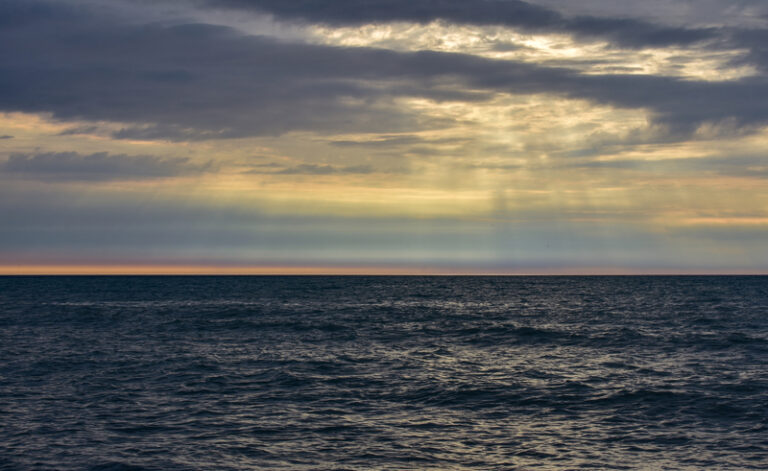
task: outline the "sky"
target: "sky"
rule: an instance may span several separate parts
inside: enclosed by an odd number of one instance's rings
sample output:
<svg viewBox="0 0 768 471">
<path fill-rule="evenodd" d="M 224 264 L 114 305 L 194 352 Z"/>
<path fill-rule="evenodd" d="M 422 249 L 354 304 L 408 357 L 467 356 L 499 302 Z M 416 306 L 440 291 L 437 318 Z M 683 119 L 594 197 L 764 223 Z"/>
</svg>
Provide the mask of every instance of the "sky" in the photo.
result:
<svg viewBox="0 0 768 471">
<path fill-rule="evenodd" d="M 3 0 L 0 4 L 0 273 L 456 273 L 479 274 L 768 273 L 768 4 L 763 0 L 649 0 L 642 2 L 579 0 Z"/>
</svg>

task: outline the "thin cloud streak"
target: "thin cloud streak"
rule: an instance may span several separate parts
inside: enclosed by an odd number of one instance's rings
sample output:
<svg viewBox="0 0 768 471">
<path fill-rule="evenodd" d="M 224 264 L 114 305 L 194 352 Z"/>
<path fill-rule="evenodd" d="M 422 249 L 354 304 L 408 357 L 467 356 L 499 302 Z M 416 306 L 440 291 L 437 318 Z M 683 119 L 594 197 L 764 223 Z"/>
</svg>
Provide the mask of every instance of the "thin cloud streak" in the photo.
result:
<svg viewBox="0 0 768 471">
<path fill-rule="evenodd" d="M 73 152 L 60 152 L 58 153 L 23 154 L 12 154 L 7 161 L 0 163 L 0 176 L 11 176 L 17 178 L 38 180 L 50 182 L 132 180 L 140 180 L 175 177 L 202 173 L 212 170 L 212 162 L 202 165 L 192 164 L 188 158 L 164 158 L 146 155 L 111 155 L 105 152 L 83 155 Z"/>
</svg>

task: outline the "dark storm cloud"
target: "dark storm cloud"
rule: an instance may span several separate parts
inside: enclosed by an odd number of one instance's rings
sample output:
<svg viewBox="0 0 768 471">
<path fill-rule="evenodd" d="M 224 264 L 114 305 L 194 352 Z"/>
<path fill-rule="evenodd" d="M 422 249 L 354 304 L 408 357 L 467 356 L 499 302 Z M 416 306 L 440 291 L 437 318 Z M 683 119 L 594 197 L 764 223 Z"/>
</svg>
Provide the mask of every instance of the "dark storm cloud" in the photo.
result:
<svg viewBox="0 0 768 471">
<path fill-rule="evenodd" d="M 366 0 L 207 0 L 207 4 L 214 6 L 251 9 L 270 14 L 282 19 L 334 25 L 354 25 L 402 21 L 424 23 L 439 20 L 462 24 L 509 26 L 535 32 L 550 32 L 569 33 L 584 37 L 604 39 L 625 47 L 663 46 L 668 45 L 687 45 L 716 37 L 717 30 L 712 28 L 689 28 L 663 26 L 636 19 L 624 18 L 606 18 L 591 16 L 567 17 L 552 9 L 517 0 Z"/>
<path fill-rule="evenodd" d="M 487 59 L 469 55 L 424 51 L 407 53 L 371 48 L 347 48 L 280 42 L 266 37 L 246 36 L 230 28 L 200 24 L 143 24 L 123 23 L 107 18 L 95 22 L 91 17 L 68 17 L 52 26 L 48 13 L 35 22 L 31 13 L 23 24 L 0 28 L 0 93 L 0 111 L 51 112 L 58 119 L 124 122 L 126 127 L 114 134 L 117 138 L 186 140 L 271 135 L 299 129 L 320 132 L 406 132 L 449 125 L 453 123 L 417 115 L 392 101 L 399 97 L 419 97 L 437 100 L 483 101 L 500 92 L 515 94 L 547 93 L 631 108 L 645 108 L 674 135 L 686 136 L 702 122 L 732 120 L 739 127 L 768 122 L 768 83 L 761 77 L 732 82 L 705 82 L 639 75 L 584 75 L 567 68 L 542 67 L 535 64 Z M 9 0 L 4 8 L 17 3 Z"/>
<path fill-rule="evenodd" d="M 104 152 L 84 155 L 73 152 L 60 152 L 58 153 L 24 154 L 12 154 L 7 161 L 0 163 L 0 177 L 4 174 L 19 178 L 46 181 L 98 181 L 121 180 L 137 180 L 161 178 L 200 173 L 209 169 L 210 165 L 201 166 L 192 164 L 187 158 L 162 158 L 145 155 L 132 156 L 119 154 L 113 155 Z"/>
<path fill-rule="evenodd" d="M 14 136 L 8 135 L 0 135 L 0 140 L 5 140 L 14 138 Z"/>
</svg>

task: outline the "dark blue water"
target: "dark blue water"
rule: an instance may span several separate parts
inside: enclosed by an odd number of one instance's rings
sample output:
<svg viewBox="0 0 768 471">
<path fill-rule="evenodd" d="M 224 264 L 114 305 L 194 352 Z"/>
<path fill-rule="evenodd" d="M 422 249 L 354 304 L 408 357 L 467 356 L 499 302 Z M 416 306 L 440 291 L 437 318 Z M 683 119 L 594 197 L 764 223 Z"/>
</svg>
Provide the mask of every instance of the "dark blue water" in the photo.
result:
<svg viewBox="0 0 768 471">
<path fill-rule="evenodd" d="M 0 282 L 0 470 L 154 470 L 335 469 L 443 470 L 690 469 L 768 469 L 768 277 L 1 277 Z"/>
</svg>

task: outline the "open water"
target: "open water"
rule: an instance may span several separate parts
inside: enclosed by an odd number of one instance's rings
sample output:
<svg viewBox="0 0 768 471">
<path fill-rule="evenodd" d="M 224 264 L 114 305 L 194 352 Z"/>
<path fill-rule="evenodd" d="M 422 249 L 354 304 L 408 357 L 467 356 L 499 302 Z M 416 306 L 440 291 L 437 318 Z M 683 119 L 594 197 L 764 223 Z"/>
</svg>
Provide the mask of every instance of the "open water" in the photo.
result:
<svg viewBox="0 0 768 471">
<path fill-rule="evenodd" d="M 323 470 L 521 470 L 622 469 L 717 470 L 768 469 L 768 277 L 0 277 L 0 470 L 235 470 L 258 469 Z"/>
</svg>

